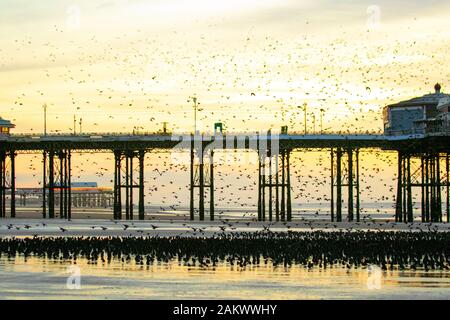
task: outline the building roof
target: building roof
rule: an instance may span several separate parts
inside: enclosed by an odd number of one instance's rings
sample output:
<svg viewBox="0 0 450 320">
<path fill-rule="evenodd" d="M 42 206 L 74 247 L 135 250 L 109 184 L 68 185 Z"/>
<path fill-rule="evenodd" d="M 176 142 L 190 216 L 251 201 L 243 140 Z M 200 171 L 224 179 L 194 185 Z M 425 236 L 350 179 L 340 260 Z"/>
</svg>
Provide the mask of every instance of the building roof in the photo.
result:
<svg viewBox="0 0 450 320">
<path fill-rule="evenodd" d="M 440 100 L 437 106 L 437 110 L 439 110 L 443 109 L 447 107 L 450 107 L 450 94 L 449 97 L 444 98 Z"/>
<path fill-rule="evenodd" d="M 450 101 L 450 94 L 447 94 L 441 93 L 441 87 L 438 83 L 435 86 L 435 92 L 433 93 L 403 101 L 393 104 L 387 105 L 390 107 L 397 107 L 416 106 L 431 105 L 436 106 L 442 102 L 443 101 Z"/>
<path fill-rule="evenodd" d="M 0 126 L 3 127 L 14 128 L 15 126 L 16 125 L 12 124 L 10 120 L 6 120 L 0 117 Z"/>
</svg>

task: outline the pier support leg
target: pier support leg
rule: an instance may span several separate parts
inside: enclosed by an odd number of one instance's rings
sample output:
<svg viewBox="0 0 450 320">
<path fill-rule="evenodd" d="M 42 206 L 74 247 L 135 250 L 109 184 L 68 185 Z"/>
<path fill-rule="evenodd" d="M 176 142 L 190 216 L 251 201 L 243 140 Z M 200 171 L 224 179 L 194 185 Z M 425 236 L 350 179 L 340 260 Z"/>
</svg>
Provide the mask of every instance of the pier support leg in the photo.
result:
<svg viewBox="0 0 450 320">
<path fill-rule="evenodd" d="M 205 151 L 204 139 L 201 135 L 201 141 L 197 141 L 198 145 L 194 142 L 194 136 L 191 136 L 191 147 L 190 154 L 191 152 L 190 175 L 190 219 L 194 221 L 195 217 L 194 199 L 195 193 L 194 191 L 197 187 L 199 191 L 199 197 L 198 202 L 199 208 L 199 220 L 201 221 L 205 220 L 205 192 L 205 188 L 209 188 L 210 196 L 210 219 L 214 220 L 214 172 L 213 149 Z M 209 164 L 205 164 L 205 153 L 209 153 Z"/>
<path fill-rule="evenodd" d="M 430 218 L 431 222 L 435 222 L 437 221 L 436 216 L 436 176 L 435 163 L 435 159 L 433 155 L 430 155 Z"/>
<path fill-rule="evenodd" d="M 442 199 L 442 188 L 443 186 L 447 188 L 447 198 L 446 202 L 448 203 L 448 155 L 443 156 L 438 153 L 428 153 L 421 155 L 421 181 L 420 185 L 421 191 L 421 218 L 422 222 L 443 222 Z M 443 179 L 441 175 L 441 159 L 445 159 L 446 178 Z M 408 208 L 409 221 L 411 219 L 410 208 Z M 446 212 L 448 217 L 448 205 L 447 205 Z M 411 164 L 407 164 L 408 168 Z M 409 207 L 413 207 L 410 203 Z"/>
<path fill-rule="evenodd" d="M 202 221 L 204 220 L 205 209 L 204 206 L 205 188 L 204 169 L 204 163 L 203 152 L 197 156 L 199 156 L 199 163 L 198 167 L 199 173 L 199 220 Z"/>
<path fill-rule="evenodd" d="M 134 189 L 138 189 L 139 196 L 138 209 L 138 218 L 142 221 L 145 217 L 145 212 L 144 173 L 144 168 L 145 150 L 139 150 L 135 151 L 131 150 L 115 150 L 114 153 L 115 165 L 114 176 L 113 213 L 114 219 L 122 220 L 122 189 L 125 189 L 125 216 L 126 220 L 134 220 Z M 134 158 L 138 158 L 138 168 L 135 168 L 133 161 Z M 138 180 L 135 182 L 134 174 L 135 170 L 138 172 Z M 97 198 L 93 200 L 97 205 L 101 205 L 101 201 Z M 125 161 L 125 165 L 123 169 L 122 163 L 123 159 Z"/>
<path fill-rule="evenodd" d="M 214 221 L 214 150 L 211 150 L 210 153 L 210 181 L 209 186 L 210 184 L 210 191 L 209 189 L 210 195 L 210 220 L 213 221 Z"/>
<path fill-rule="evenodd" d="M 430 170 L 430 159 L 426 154 L 425 159 L 425 220 L 426 222 L 430 222 Z"/>
<path fill-rule="evenodd" d="M 129 206 L 130 202 L 129 201 L 130 197 L 129 192 L 130 191 L 129 187 L 130 183 L 129 178 L 130 178 L 129 173 L 129 158 L 126 154 L 125 157 L 125 212 L 126 220 L 129 220 L 130 218 L 130 210 Z"/>
<path fill-rule="evenodd" d="M 292 221 L 292 215 L 291 191 L 290 168 L 290 149 L 281 149 L 274 154 L 272 151 L 272 138 L 270 130 L 267 135 L 267 139 L 268 145 L 262 147 L 260 139 L 258 142 L 258 221 L 266 221 L 266 190 L 268 187 L 268 207 L 269 213 L 268 217 L 269 221 L 273 221 L 273 195 L 275 191 L 275 217 L 276 221 Z M 280 169 L 281 171 L 281 183 L 280 180 Z"/>
<path fill-rule="evenodd" d="M 281 221 L 285 221 L 286 219 L 286 209 L 285 196 L 286 186 L 285 179 L 286 181 L 285 170 L 285 157 L 286 153 L 285 150 L 281 150 L 281 213 Z"/>
<path fill-rule="evenodd" d="M 331 150 L 331 166 L 330 170 L 331 186 L 331 205 L 330 207 L 331 221 L 342 222 L 342 206 L 343 202 L 342 195 L 342 188 L 347 186 L 348 195 L 347 202 L 348 208 L 347 219 L 349 222 L 354 221 L 356 208 L 356 218 L 358 222 L 360 219 L 360 199 L 359 160 L 359 150 L 350 148 L 351 147 L 344 149 L 340 147 Z"/>
<path fill-rule="evenodd" d="M 129 161 L 129 170 L 128 174 L 129 178 L 129 182 L 128 186 L 129 190 L 129 219 L 132 220 L 134 219 L 134 207 L 134 189 L 133 170 L 134 172 L 133 164 L 133 160 L 134 154 L 130 154 L 128 155 Z"/>
<path fill-rule="evenodd" d="M 441 175 L 440 171 L 441 169 L 440 164 L 440 160 L 441 158 L 439 152 L 436 156 L 436 222 L 442 222 L 442 209 L 441 188 Z"/>
<path fill-rule="evenodd" d="M 450 223 L 450 195 L 449 191 L 450 183 L 449 171 L 450 167 L 449 154 L 448 152 L 446 155 L 446 211 L 447 223 Z"/>
<path fill-rule="evenodd" d="M 258 153 L 258 208 L 257 219 L 258 221 L 262 221 L 262 194 L 264 191 L 263 186 L 263 182 L 264 176 L 263 178 L 262 172 L 263 162 L 262 164 L 263 159 L 259 152 Z"/>
<path fill-rule="evenodd" d="M 421 190 L 421 222 L 425 222 L 425 160 L 423 156 L 421 158 L 421 186 L 420 184 Z"/>
<path fill-rule="evenodd" d="M 275 209 L 276 221 L 278 222 L 280 219 L 280 207 L 279 202 L 280 204 L 279 193 L 279 169 L 278 171 L 279 165 L 279 159 L 278 155 L 274 158 L 275 162 L 275 205 Z"/>
<path fill-rule="evenodd" d="M 262 184 L 261 189 L 262 187 L 262 192 L 261 207 L 262 205 L 261 214 L 261 221 L 266 221 L 266 196 L 265 198 L 266 192 L 265 192 L 267 184 L 266 177 L 266 169 L 265 158 L 263 158 L 262 161 Z"/>
<path fill-rule="evenodd" d="M 121 191 L 121 158 L 122 156 L 120 151 L 116 151 L 115 150 L 114 155 L 114 194 L 113 215 L 115 220 L 121 220 L 122 218 L 122 214 Z"/>
<path fill-rule="evenodd" d="M 138 208 L 139 214 L 139 220 L 144 220 L 145 218 L 144 196 L 144 162 L 145 154 L 143 150 L 139 151 L 139 210 Z"/>
<path fill-rule="evenodd" d="M 10 197 L 11 195 L 10 204 L 10 214 L 11 218 L 15 218 L 16 214 L 16 186 L 15 165 L 15 159 L 16 155 L 14 151 L 12 149 L 10 152 Z"/>
<path fill-rule="evenodd" d="M 54 170 L 54 160 L 55 152 L 51 149 L 48 153 L 49 159 L 48 164 L 49 162 L 49 168 L 48 172 L 49 176 L 48 191 L 48 206 L 49 218 L 52 219 L 55 217 L 55 196 L 54 191 L 55 191 Z"/>
<path fill-rule="evenodd" d="M 272 221 L 273 219 L 273 189 L 271 186 L 269 189 L 269 198 L 268 202 L 269 208 L 269 221 Z M 269 157 L 269 185 L 272 186 L 272 169 L 273 171 L 272 164 L 272 157 Z"/>
<path fill-rule="evenodd" d="M 395 222 L 400 222 L 402 221 L 402 217 L 403 211 L 402 213 L 403 204 L 402 206 L 403 200 L 402 198 L 403 194 L 403 172 L 402 168 L 403 160 L 403 155 L 399 150 L 398 154 L 397 165 L 398 163 L 397 182 L 397 188 L 396 207 Z"/>
<path fill-rule="evenodd" d="M 195 158 L 194 147 L 194 140 L 193 135 L 191 135 L 191 139 L 190 158 L 190 186 L 189 184 L 190 190 L 190 220 L 194 220 L 194 162 Z"/>
<path fill-rule="evenodd" d="M 43 170 L 42 193 L 42 201 L 43 199 L 42 206 L 42 214 L 44 219 L 46 218 L 47 214 L 47 151 L 44 150 L 43 155 Z"/>
<path fill-rule="evenodd" d="M 342 155 L 342 151 L 339 147 L 336 152 L 336 205 L 336 221 L 338 222 L 342 222 L 342 191 L 341 187 L 342 183 L 341 168 Z"/>
<path fill-rule="evenodd" d="M 72 172 L 71 167 L 71 156 L 72 158 L 71 152 L 72 151 L 68 150 L 67 159 L 67 181 L 68 190 L 67 188 L 68 196 L 68 202 L 67 219 L 70 220 L 71 220 L 72 216 L 72 192 L 71 188 L 72 188 L 71 176 Z"/>
<path fill-rule="evenodd" d="M 404 156 L 402 160 L 402 175 L 403 179 L 402 184 L 402 191 L 403 195 L 402 196 L 403 200 L 402 207 L 402 213 L 401 222 L 406 222 L 407 220 L 407 170 L 406 168 L 407 156 Z"/>
<path fill-rule="evenodd" d="M 122 217 L 121 190 L 125 188 L 125 218 L 128 220 L 134 220 L 134 189 L 138 189 L 139 194 L 138 211 L 138 219 L 145 219 L 145 212 L 144 201 L 145 197 L 144 190 L 144 166 L 145 150 L 139 150 L 135 151 L 131 150 L 115 150 L 116 168 L 116 187 L 115 202 L 116 212 L 115 216 L 120 220 Z M 134 158 L 138 158 L 138 168 L 135 168 L 133 160 Z M 134 173 L 138 171 L 138 179 L 135 183 Z M 122 170 L 122 160 L 125 160 L 125 171 Z M 124 176 L 122 180 L 122 172 Z"/>
<path fill-rule="evenodd" d="M 330 170 L 330 177 L 331 183 L 330 198 L 331 202 L 330 205 L 330 209 L 331 221 L 333 222 L 335 221 L 334 202 L 334 188 L 335 184 L 334 177 L 334 151 L 332 147 L 330 154 L 331 163 Z"/>
<path fill-rule="evenodd" d="M 353 213 L 354 208 L 353 189 L 353 179 L 354 181 L 353 172 L 353 152 L 352 148 L 347 150 L 348 162 L 348 220 L 349 222 L 353 221 L 354 217 L 354 211 Z"/>
<path fill-rule="evenodd" d="M 406 164 L 407 172 L 407 221 L 409 222 L 413 222 L 414 218 L 413 213 L 412 192 L 411 181 L 411 156 L 408 155 Z"/>
<path fill-rule="evenodd" d="M 6 172 L 6 154 L 7 153 L 2 150 L 0 152 L 0 217 L 5 218 L 6 216 L 6 204 L 5 206 L 6 198 L 6 178 L 5 180 Z"/>
<path fill-rule="evenodd" d="M 9 150 L 8 152 L 4 150 L 0 150 L 0 217 L 4 218 L 7 216 L 6 209 L 6 191 L 9 190 L 10 192 L 10 217 L 13 218 L 16 216 L 16 188 L 15 165 L 15 157 L 16 155 L 14 150 Z M 9 159 L 9 166 L 7 163 Z"/>
<path fill-rule="evenodd" d="M 289 149 L 286 153 L 286 165 L 287 185 L 287 200 L 286 198 L 287 204 L 286 203 L 287 208 L 287 221 L 292 221 L 292 212 L 291 195 L 291 191 L 290 172 L 290 151 Z"/>
<path fill-rule="evenodd" d="M 72 203 L 71 194 L 71 150 L 60 150 L 56 151 L 52 149 L 43 151 L 43 164 L 42 201 L 42 214 L 45 219 L 47 216 L 47 208 L 48 210 L 48 218 L 55 219 L 55 204 L 56 200 L 59 201 L 59 215 L 61 219 L 71 219 L 71 207 Z M 55 195 L 55 189 L 59 190 L 58 195 Z M 54 161 L 56 157 L 58 161 Z"/>
<path fill-rule="evenodd" d="M 357 150 L 355 151 L 356 159 L 356 218 L 357 222 L 360 222 L 360 187 L 359 168 L 359 150 Z"/>
<path fill-rule="evenodd" d="M 61 219 L 66 218 L 64 217 L 65 211 L 65 197 L 64 193 L 65 187 L 64 180 L 64 171 L 65 173 L 64 164 L 65 154 L 61 151 L 58 156 L 59 158 L 59 185 L 58 183 L 59 191 L 59 206 L 60 204 L 59 214 Z"/>
</svg>

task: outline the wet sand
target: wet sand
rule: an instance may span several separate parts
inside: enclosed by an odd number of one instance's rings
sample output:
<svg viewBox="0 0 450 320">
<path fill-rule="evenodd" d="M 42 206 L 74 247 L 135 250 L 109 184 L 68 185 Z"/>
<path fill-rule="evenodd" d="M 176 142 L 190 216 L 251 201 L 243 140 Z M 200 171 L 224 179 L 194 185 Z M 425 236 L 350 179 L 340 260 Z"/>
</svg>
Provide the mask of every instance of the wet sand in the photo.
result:
<svg viewBox="0 0 450 320">
<path fill-rule="evenodd" d="M 118 221 L 101 219 L 74 219 L 70 221 L 57 218 L 53 219 L 11 219 L 7 218 L 0 221 L 0 237 L 23 236 L 111 236 L 129 237 L 138 236 L 170 237 L 174 236 L 199 237 L 211 237 L 219 234 L 228 233 L 251 232 L 263 231 L 270 232 L 303 231 L 354 231 L 358 230 L 387 231 L 402 231 L 406 232 L 415 231 L 446 232 L 450 231 L 450 223 L 423 223 L 417 222 L 411 223 L 375 222 L 347 222 L 335 223 L 327 221 L 310 221 L 274 222 L 228 221 L 224 220 L 214 221 L 183 221 L 172 219 L 164 219 L 156 221 L 122 220 Z"/>
</svg>

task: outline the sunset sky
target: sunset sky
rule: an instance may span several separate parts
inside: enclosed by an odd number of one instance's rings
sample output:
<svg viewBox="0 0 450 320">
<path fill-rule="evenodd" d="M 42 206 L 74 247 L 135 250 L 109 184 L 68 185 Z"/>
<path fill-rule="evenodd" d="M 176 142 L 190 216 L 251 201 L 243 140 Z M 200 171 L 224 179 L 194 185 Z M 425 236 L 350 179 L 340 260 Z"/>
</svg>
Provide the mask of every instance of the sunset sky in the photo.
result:
<svg viewBox="0 0 450 320">
<path fill-rule="evenodd" d="M 34 1 L 28 0 L 1 0 L 0 5 L 0 116 L 15 122 L 17 133 L 43 133 L 43 104 L 48 104 L 48 132 L 72 132 L 74 114 L 78 122 L 81 117 L 83 132 L 106 132 L 157 131 L 166 121 L 170 130 L 187 132 L 193 130 L 193 109 L 189 97 L 195 94 L 201 104 L 198 127 L 203 131 L 211 131 L 214 123 L 221 120 L 228 131 L 257 131 L 288 124 L 290 132 L 303 130 L 303 114 L 299 106 L 308 103 L 308 131 L 319 128 L 320 109 L 324 109 L 323 131 L 380 131 L 382 127 L 381 110 L 384 105 L 431 92 L 435 83 L 440 82 L 445 93 L 450 91 L 448 55 L 450 51 L 450 1 L 410 1 L 252 0 L 248 1 L 166 0 L 141 1 L 137 0 Z M 312 194 L 327 194 L 328 154 L 305 156 L 297 153 L 293 158 L 296 191 L 302 201 Z M 154 169 L 165 159 L 163 155 L 149 155 L 147 172 L 148 202 L 173 201 L 174 192 L 182 193 L 188 181 L 184 167 L 162 178 Z M 364 183 L 372 189 L 363 189 L 363 199 L 371 200 L 393 195 L 395 166 L 385 167 L 393 158 L 368 153 L 365 164 Z M 111 185 L 112 163 L 110 155 L 82 155 L 74 158 L 74 181 L 98 181 L 102 185 Z M 40 179 L 41 157 L 37 155 L 21 155 L 18 159 L 19 169 L 18 186 L 37 186 Z M 255 190 L 244 189 L 256 179 L 256 170 L 251 179 L 241 180 L 240 201 L 255 204 Z M 248 167 L 235 172 L 231 168 L 221 184 L 223 188 L 247 171 Z M 152 183 L 157 177 L 162 184 L 158 191 L 152 190 Z"/>
<path fill-rule="evenodd" d="M 450 42 L 450 1 L 333 1 L 273 0 L 230 1 L 182 0 L 156 1 L 123 0 L 49 1 L 2 0 L 0 4 L 0 36 L 2 40 L 0 51 L 0 116 L 14 120 L 17 132 L 43 132 L 42 104 L 47 103 L 49 132 L 70 132 L 73 128 L 73 116 L 83 119 L 83 131 L 156 131 L 167 120 L 170 129 L 177 131 L 191 131 L 193 126 L 192 106 L 187 97 L 196 94 L 201 104 L 199 127 L 204 131 L 210 131 L 214 122 L 223 121 L 228 131 L 254 131 L 270 127 L 277 129 L 283 123 L 288 123 L 291 131 L 303 129 L 303 117 L 298 106 L 308 103 L 308 127 L 312 132 L 314 116 L 318 131 L 320 110 L 325 108 L 324 129 L 329 131 L 381 130 L 380 110 L 387 103 L 430 92 L 436 82 L 442 82 L 444 92 L 448 85 L 450 70 L 446 57 Z"/>
</svg>

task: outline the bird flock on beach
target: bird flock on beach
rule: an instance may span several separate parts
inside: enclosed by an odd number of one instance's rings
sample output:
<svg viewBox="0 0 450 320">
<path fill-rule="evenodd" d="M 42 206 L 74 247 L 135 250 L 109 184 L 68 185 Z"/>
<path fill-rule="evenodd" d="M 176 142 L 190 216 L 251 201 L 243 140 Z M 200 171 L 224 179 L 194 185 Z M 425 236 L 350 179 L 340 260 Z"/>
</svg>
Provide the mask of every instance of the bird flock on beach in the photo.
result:
<svg viewBox="0 0 450 320">
<path fill-rule="evenodd" d="M 379 266 L 383 270 L 448 270 L 450 263 L 450 234 L 442 232 L 376 232 L 372 231 L 358 232 L 288 232 L 276 233 L 264 231 L 265 232 L 244 232 L 236 234 L 225 234 L 208 238 L 182 237 L 49 237 L 11 238 L 0 238 L 0 257 L 14 258 L 19 254 L 25 258 L 38 257 L 53 260 L 71 261 L 76 264 L 78 260 L 85 259 L 91 263 L 108 264 L 112 262 L 132 263 L 148 266 L 157 263 L 177 262 L 182 265 L 190 267 L 215 267 L 220 263 L 243 268 L 247 266 L 262 264 L 289 267 L 293 265 L 299 265 L 309 269 L 314 267 L 323 268 L 343 267 L 348 269 L 357 268 L 366 268 L 371 265 Z"/>
</svg>

